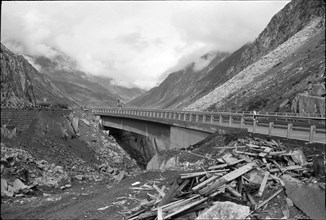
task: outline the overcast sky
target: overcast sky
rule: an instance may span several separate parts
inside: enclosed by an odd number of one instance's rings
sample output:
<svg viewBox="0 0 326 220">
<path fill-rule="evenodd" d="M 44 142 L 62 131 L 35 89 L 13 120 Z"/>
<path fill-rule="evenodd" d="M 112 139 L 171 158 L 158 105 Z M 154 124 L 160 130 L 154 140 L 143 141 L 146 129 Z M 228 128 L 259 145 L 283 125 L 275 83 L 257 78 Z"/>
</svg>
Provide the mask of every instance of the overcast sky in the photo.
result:
<svg viewBox="0 0 326 220">
<path fill-rule="evenodd" d="M 229 51 L 234 51 L 249 41 L 253 41 L 269 22 L 273 15 L 282 9 L 290 1 L 161 1 L 141 2 L 137 1 L 61 2 L 9 2 L 3 1 L 1 16 L 1 42 L 10 49 L 17 53 L 53 57 L 57 53 L 51 48 L 55 48 L 62 51 L 76 60 L 81 70 L 92 74 L 103 75 L 113 78 L 115 83 L 126 86 L 136 86 L 147 89 L 157 85 L 161 79 L 161 75 L 168 70 L 175 70 L 182 67 L 210 50 Z"/>
</svg>

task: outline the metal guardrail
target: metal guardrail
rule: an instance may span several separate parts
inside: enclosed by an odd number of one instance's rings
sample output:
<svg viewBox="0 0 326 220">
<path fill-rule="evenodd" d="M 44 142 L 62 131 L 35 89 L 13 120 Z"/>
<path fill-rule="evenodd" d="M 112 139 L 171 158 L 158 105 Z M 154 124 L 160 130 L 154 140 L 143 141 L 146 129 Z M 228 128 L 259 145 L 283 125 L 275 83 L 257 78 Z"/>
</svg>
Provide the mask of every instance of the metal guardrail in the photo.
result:
<svg viewBox="0 0 326 220">
<path fill-rule="evenodd" d="M 316 133 L 320 133 L 325 134 L 325 117 L 314 117 L 300 116 L 296 114 L 288 113 L 273 113 L 265 112 L 256 114 L 256 120 L 253 119 L 253 112 L 236 112 L 208 111 L 188 111 L 172 110 L 150 109 L 128 108 L 121 108 L 117 107 L 113 108 L 92 108 L 93 113 L 101 115 L 102 114 L 120 115 L 136 117 L 142 117 L 182 121 L 211 124 L 219 124 L 232 127 L 249 128 L 255 134 L 259 126 L 268 128 L 268 135 L 273 135 L 273 129 L 283 129 L 286 134 L 286 137 L 290 138 L 293 131 L 298 131 L 309 132 L 309 142 L 313 142 Z"/>
</svg>

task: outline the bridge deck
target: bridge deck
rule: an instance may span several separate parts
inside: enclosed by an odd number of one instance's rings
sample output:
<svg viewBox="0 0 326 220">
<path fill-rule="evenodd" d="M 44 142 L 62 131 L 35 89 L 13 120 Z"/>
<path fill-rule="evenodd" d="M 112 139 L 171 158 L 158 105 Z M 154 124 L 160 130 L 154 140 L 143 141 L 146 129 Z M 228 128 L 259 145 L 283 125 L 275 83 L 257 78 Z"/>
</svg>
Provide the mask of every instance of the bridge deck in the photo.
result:
<svg viewBox="0 0 326 220">
<path fill-rule="evenodd" d="M 217 112 L 193 112 L 189 111 L 167 110 L 145 109 L 123 108 L 110 108 L 108 109 L 93 109 L 93 112 L 98 115 L 109 115 L 117 117 L 133 118 L 137 117 L 142 120 L 157 120 L 158 122 L 164 119 L 173 122 L 188 122 L 200 124 L 220 125 L 228 127 L 239 128 L 239 127 L 248 129 L 248 132 L 281 137 L 319 143 L 326 144 L 325 118 L 321 117 L 305 117 L 294 115 L 277 115 L 274 113 L 257 114 L 258 123 L 254 122 L 251 113 Z"/>
</svg>

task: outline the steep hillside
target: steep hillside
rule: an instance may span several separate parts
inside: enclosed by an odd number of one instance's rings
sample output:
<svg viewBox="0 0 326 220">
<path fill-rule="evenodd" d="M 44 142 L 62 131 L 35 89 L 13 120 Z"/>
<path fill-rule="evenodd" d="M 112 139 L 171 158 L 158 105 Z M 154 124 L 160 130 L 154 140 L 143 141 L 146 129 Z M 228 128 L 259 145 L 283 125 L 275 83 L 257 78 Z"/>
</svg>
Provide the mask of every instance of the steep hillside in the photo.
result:
<svg viewBox="0 0 326 220">
<path fill-rule="evenodd" d="M 150 108 L 173 108 L 186 100 L 191 100 L 195 93 L 202 91 L 203 88 L 199 88 L 196 84 L 198 80 L 205 77 L 208 72 L 221 62 L 228 57 L 229 53 L 223 52 L 216 52 L 213 54 L 206 54 L 202 56 L 199 60 L 188 65 L 183 69 L 179 71 L 171 73 L 159 86 L 152 89 L 147 92 L 143 95 L 128 103 L 128 106 L 134 106 Z"/>
<path fill-rule="evenodd" d="M 243 53 L 240 60 L 236 66 L 246 68 L 238 68 L 233 77 L 224 83 L 219 85 L 211 92 L 202 97 L 184 109 L 193 110 L 200 110 L 209 108 L 231 108 L 241 110 L 250 110 L 254 109 L 271 111 L 282 110 L 289 110 L 289 104 L 287 108 L 282 108 L 286 101 L 290 102 L 297 93 L 308 89 L 308 83 L 320 83 L 324 81 L 325 61 L 325 39 L 324 32 L 325 20 L 324 16 L 325 10 L 325 5 L 320 1 L 292 1 L 285 8 L 275 15 L 263 32 L 259 36 Z M 272 49 L 268 52 L 268 48 Z"/>
<path fill-rule="evenodd" d="M 41 67 L 40 71 L 48 76 L 55 85 L 63 91 L 66 96 L 74 100 L 82 106 L 116 106 L 118 101 L 127 102 L 140 95 L 145 91 L 137 88 L 131 88 L 131 89 L 119 86 L 113 85 L 110 78 L 96 76 L 90 75 L 78 70 L 76 63 L 72 59 L 65 55 L 61 54 L 52 59 L 44 57 L 38 57 L 34 59 L 35 64 Z"/>
<path fill-rule="evenodd" d="M 13 107 L 29 105 L 34 105 L 43 102 L 45 99 L 48 102 L 56 104 L 68 104 L 70 105 L 74 103 L 65 97 L 60 90 L 55 87 L 47 78 L 47 77 L 38 72 L 24 57 L 20 55 L 16 55 L 3 45 L 1 43 L 1 105 L 8 107 Z"/>
<path fill-rule="evenodd" d="M 242 110 L 248 110 L 252 109 L 273 111 L 278 110 L 289 111 L 290 105 L 279 107 L 288 100 L 289 104 L 297 93 L 307 89 L 307 82 L 316 83 L 323 81 L 322 73 L 325 68 L 324 45 L 323 30 L 325 22 L 325 4 L 321 1 L 306 1 L 300 0 L 291 2 L 275 15 L 254 42 L 245 45 L 218 63 L 211 64 L 196 75 L 192 74 L 190 70 L 182 70 L 176 73 L 172 73 L 161 85 L 151 90 L 142 97 L 134 100 L 129 104 L 144 107 L 181 108 L 188 110 L 219 109 L 224 108 Z M 160 97 L 169 98 L 171 104 L 157 105 L 160 101 Z M 173 93 L 174 87 L 178 88 L 181 94 Z M 178 84 L 180 78 L 187 79 Z M 299 64 L 301 69 L 296 68 Z"/>
</svg>

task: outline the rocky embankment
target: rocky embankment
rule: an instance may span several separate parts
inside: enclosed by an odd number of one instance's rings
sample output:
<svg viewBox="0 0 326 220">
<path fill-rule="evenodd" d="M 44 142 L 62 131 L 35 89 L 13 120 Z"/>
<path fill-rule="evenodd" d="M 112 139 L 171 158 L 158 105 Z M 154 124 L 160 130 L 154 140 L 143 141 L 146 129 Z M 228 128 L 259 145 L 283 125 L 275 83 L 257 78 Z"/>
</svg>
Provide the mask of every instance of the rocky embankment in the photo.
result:
<svg viewBox="0 0 326 220">
<path fill-rule="evenodd" d="M 62 189 L 69 187 L 78 182 L 119 181 L 129 175 L 132 175 L 139 170 L 138 166 L 108 133 L 100 129 L 99 124 L 99 118 L 97 118 L 86 111 L 79 110 L 71 112 L 69 115 L 63 116 L 50 110 L 44 110 L 39 113 L 37 118 L 31 124 L 27 129 L 19 133 L 14 132 L 15 128 L 11 130 L 3 126 L 1 132 L 1 197 L 18 197 L 30 195 L 38 195 L 47 188 Z"/>
</svg>

